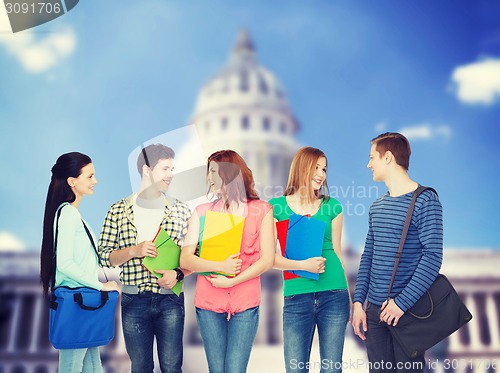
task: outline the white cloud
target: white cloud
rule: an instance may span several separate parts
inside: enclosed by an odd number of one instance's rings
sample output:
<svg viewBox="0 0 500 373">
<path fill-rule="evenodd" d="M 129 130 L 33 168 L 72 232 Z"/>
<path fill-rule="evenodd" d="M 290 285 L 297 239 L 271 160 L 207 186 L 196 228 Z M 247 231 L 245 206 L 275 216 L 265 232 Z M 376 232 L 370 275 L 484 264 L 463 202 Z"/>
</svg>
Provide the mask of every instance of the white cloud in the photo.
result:
<svg viewBox="0 0 500 373">
<path fill-rule="evenodd" d="M 493 104 L 495 100 L 500 98 L 500 59 L 494 59 L 490 58 L 482 61 L 473 63 L 455 68 L 452 75 L 452 79 L 455 85 L 455 92 L 459 100 L 466 104 L 478 104 L 489 105 Z"/>
<path fill-rule="evenodd" d="M 35 38 L 35 33 L 30 29 L 16 33 L 12 33 L 7 14 L 0 11 L 0 46 L 2 46 L 19 61 L 25 70 L 31 73 L 40 73 L 46 71 L 55 66 L 63 59 L 72 54 L 76 46 L 76 38 L 72 29 L 68 27 L 66 29 L 48 34 L 42 38 Z"/>
<path fill-rule="evenodd" d="M 375 132 L 380 133 L 384 132 L 386 130 L 387 126 L 388 125 L 384 122 L 377 122 L 375 126 Z"/>
<path fill-rule="evenodd" d="M 4 252 L 7 251 L 24 251 L 26 248 L 25 244 L 18 238 L 9 232 L 4 231 L 0 231 L 0 251 Z"/>
<path fill-rule="evenodd" d="M 450 137 L 452 132 L 450 127 L 445 125 L 435 126 L 428 123 L 422 123 L 422 124 L 411 126 L 405 127 L 399 130 L 400 134 L 401 133 L 410 140 L 428 140 L 433 139 L 437 137 L 442 137 L 446 139 Z"/>
</svg>

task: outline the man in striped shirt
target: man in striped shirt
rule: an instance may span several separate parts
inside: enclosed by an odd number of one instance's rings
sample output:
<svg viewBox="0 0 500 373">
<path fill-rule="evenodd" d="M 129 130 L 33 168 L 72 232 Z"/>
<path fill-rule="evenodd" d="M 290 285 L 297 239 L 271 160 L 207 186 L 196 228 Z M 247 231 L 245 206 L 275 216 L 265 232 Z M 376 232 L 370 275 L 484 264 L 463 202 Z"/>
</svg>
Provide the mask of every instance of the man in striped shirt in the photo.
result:
<svg viewBox="0 0 500 373">
<path fill-rule="evenodd" d="M 373 203 L 369 213 L 369 228 L 359 268 L 354 299 L 354 308 L 352 324 L 355 334 L 365 341 L 368 355 L 370 372 L 423 372 L 425 364 L 424 355 L 413 359 L 406 356 L 397 342 L 391 336 L 387 325 L 397 325 L 398 321 L 429 288 L 436 278 L 442 262 L 443 231 L 442 218 L 442 208 L 437 195 L 430 190 L 426 190 L 417 198 L 409 229 L 389 300 L 387 302 L 387 297 L 396 255 L 408 208 L 414 191 L 420 185 L 408 176 L 409 159 L 411 151 L 408 140 L 400 133 L 385 133 L 371 140 L 370 160 L 367 166 L 373 172 L 373 181 L 384 181 L 389 191 Z M 366 310 L 362 307 L 367 299 Z"/>
</svg>

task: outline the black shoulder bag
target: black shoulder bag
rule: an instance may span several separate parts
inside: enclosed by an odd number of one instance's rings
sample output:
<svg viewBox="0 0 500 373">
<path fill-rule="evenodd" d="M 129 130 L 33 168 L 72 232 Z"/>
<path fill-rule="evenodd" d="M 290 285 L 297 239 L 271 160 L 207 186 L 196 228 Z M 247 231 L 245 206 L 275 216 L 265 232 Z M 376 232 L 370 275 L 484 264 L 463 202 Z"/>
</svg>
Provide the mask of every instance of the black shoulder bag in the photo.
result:
<svg viewBox="0 0 500 373">
<path fill-rule="evenodd" d="M 450 335 L 472 319 L 472 315 L 461 300 L 449 280 L 443 274 L 438 274 L 437 278 L 427 291 L 399 320 L 397 326 L 388 325 L 391 335 L 400 345 L 408 357 L 413 358 L 423 355 L 425 351 Z M 408 232 L 416 199 L 426 188 L 437 194 L 435 190 L 429 187 L 419 186 L 414 192 L 407 214 L 399 245 L 388 293 L 389 299 L 406 237 Z"/>
</svg>

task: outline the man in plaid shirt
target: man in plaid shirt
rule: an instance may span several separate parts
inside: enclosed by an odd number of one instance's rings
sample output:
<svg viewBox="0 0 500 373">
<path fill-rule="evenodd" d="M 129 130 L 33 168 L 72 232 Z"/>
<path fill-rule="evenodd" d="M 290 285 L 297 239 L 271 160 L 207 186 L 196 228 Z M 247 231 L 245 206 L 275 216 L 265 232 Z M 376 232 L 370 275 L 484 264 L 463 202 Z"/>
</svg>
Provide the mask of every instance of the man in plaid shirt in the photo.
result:
<svg viewBox="0 0 500 373">
<path fill-rule="evenodd" d="M 122 298 L 121 304 L 123 329 L 126 347 L 132 363 L 132 372 L 142 373 L 153 372 L 153 341 L 156 336 L 161 372 L 181 372 L 183 353 L 182 343 L 184 326 L 184 294 L 176 295 L 171 289 L 177 282 L 182 280 L 188 272 L 179 268 L 172 270 L 156 270 L 163 276 L 159 279 L 142 266 L 142 260 L 145 256 L 157 257 L 157 249 L 152 241 L 160 227 L 166 231 L 176 244 L 180 246 L 187 231 L 191 211 L 187 205 L 169 197 L 165 194 L 173 177 L 173 159 L 175 154 L 172 149 L 160 144 L 154 144 L 142 149 L 137 161 L 137 167 L 141 177 L 141 184 L 138 192 L 119 201 L 112 205 L 105 218 L 99 240 L 99 252 L 102 265 L 109 267 L 121 266 Z"/>
</svg>

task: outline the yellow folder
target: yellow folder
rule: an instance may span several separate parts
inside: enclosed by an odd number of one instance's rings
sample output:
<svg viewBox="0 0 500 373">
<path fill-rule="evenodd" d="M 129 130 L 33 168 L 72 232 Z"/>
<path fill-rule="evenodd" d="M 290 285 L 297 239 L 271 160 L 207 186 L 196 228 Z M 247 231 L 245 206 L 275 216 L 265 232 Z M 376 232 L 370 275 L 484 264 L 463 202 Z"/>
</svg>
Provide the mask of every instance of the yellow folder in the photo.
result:
<svg viewBox="0 0 500 373">
<path fill-rule="evenodd" d="M 207 211 L 205 219 L 200 253 L 200 257 L 207 260 L 222 262 L 229 256 L 240 252 L 244 223 L 244 217 L 236 215 L 225 213 L 211 211 Z M 228 275 L 226 273 L 221 274 Z"/>
</svg>

